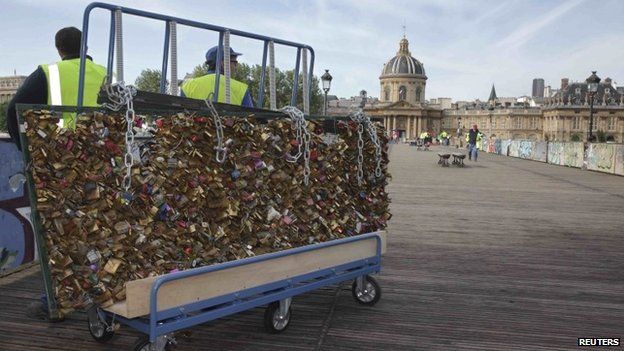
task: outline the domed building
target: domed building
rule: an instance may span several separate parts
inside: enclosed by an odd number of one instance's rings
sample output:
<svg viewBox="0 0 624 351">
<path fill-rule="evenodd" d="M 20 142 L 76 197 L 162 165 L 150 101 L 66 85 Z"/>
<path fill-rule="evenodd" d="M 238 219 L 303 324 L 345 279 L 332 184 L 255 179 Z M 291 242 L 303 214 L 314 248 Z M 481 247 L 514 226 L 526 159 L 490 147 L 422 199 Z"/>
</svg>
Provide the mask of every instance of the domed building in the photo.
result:
<svg viewBox="0 0 624 351">
<path fill-rule="evenodd" d="M 415 139 L 421 132 L 428 131 L 435 133 L 439 133 L 442 114 L 442 110 L 427 106 L 425 98 L 425 91 L 427 78 L 423 63 L 411 55 L 408 41 L 405 37 L 400 40 L 398 52 L 384 65 L 380 77 L 380 97 L 378 102 L 366 106 L 366 112 L 373 117 L 383 118 L 385 127 L 389 132 L 395 131 L 400 138 Z"/>
<path fill-rule="evenodd" d="M 423 64 L 412 56 L 408 49 L 409 41 L 404 37 L 400 42 L 399 49 L 396 56 L 390 59 L 384 66 L 381 74 L 379 78 L 381 87 L 380 101 L 385 102 L 407 101 L 413 104 L 424 103 L 426 81 L 427 79 Z"/>
</svg>

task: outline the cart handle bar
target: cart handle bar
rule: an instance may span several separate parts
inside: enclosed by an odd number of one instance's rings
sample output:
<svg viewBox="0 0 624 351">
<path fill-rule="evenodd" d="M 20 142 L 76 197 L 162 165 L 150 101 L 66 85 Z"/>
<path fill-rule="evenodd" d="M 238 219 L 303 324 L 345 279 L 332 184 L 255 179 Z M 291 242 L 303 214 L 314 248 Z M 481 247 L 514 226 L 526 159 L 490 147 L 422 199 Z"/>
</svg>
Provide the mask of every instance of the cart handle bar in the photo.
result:
<svg viewBox="0 0 624 351">
<path fill-rule="evenodd" d="M 107 66 L 108 79 L 112 78 L 115 31 L 115 11 L 128 14 L 162 21 L 166 24 L 161 78 L 166 77 L 166 73 L 170 35 L 170 22 L 187 26 L 219 32 L 219 42 L 222 43 L 223 35 L 227 30 L 232 35 L 263 41 L 264 44 L 262 66 L 261 83 L 264 83 L 266 67 L 266 60 L 269 42 L 291 47 L 297 48 L 297 59 L 295 67 L 295 78 L 298 78 L 299 61 L 302 50 L 309 50 L 311 55 L 308 76 L 308 89 L 311 89 L 315 55 L 313 48 L 307 45 L 257 34 L 176 17 L 99 2 L 95 2 L 88 5 L 84 11 L 81 42 L 77 106 L 79 110 L 83 107 L 84 97 L 85 70 L 90 14 L 93 9 L 99 8 L 111 11 L 111 20 Z M 217 51 L 216 79 L 214 99 L 216 103 L 218 94 L 221 62 L 223 58 L 223 47 L 219 45 Z M 291 105 L 296 107 L 297 97 L 298 80 L 293 78 L 293 91 L 291 99 Z M 264 86 L 261 84 L 259 98 L 257 107 L 263 107 Z M 164 93 L 164 84 L 161 84 L 161 93 Z"/>
</svg>

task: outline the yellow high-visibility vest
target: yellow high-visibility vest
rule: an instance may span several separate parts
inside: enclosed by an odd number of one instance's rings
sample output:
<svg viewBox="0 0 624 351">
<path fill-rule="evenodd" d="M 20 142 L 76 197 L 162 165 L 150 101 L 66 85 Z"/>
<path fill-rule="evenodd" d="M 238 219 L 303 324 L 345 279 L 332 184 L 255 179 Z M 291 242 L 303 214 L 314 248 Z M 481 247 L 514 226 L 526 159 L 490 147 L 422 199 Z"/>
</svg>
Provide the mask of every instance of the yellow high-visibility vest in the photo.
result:
<svg viewBox="0 0 624 351">
<path fill-rule="evenodd" d="M 214 91 L 216 75 L 211 73 L 203 76 L 191 79 L 183 83 L 181 89 L 185 96 L 189 98 L 204 100 L 208 98 Z M 234 105 L 241 105 L 248 89 L 247 84 L 238 81 L 230 78 L 230 103 Z M 225 77 L 221 75 L 219 82 L 219 91 L 218 102 L 225 103 Z"/>
<path fill-rule="evenodd" d="M 77 106 L 79 73 L 80 57 L 73 59 L 65 60 L 52 64 L 44 64 L 40 65 L 45 74 L 48 85 L 48 97 L 47 101 L 48 105 Z M 97 102 L 97 98 L 100 88 L 106 77 L 106 68 L 87 59 L 85 67 L 85 75 L 83 105 L 89 107 L 98 106 Z M 63 113 L 63 127 L 75 129 L 76 124 L 76 118 L 75 113 Z"/>
</svg>

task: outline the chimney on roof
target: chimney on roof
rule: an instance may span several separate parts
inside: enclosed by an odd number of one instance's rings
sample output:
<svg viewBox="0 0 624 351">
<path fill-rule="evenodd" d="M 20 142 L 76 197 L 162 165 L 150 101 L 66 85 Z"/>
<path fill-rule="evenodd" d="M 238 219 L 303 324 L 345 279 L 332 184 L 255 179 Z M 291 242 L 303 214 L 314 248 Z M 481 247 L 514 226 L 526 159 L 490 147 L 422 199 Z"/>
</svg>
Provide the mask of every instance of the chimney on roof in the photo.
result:
<svg viewBox="0 0 624 351">
<path fill-rule="evenodd" d="M 606 77 L 608 78 L 605 78 L 604 83 L 606 85 L 611 85 L 612 83 L 612 79 L 610 77 Z"/>
<path fill-rule="evenodd" d="M 569 78 L 562 78 L 561 81 L 561 90 L 565 90 L 568 87 L 569 83 Z"/>
</svg>

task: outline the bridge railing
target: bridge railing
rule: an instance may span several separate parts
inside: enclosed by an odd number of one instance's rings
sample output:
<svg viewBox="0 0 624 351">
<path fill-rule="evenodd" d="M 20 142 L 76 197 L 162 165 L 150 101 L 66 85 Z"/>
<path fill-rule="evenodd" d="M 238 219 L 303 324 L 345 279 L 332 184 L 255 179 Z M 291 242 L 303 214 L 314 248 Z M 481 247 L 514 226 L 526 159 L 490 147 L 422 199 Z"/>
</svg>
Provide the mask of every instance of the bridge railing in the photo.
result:
<svg viewBox="0 0 624 351">
<path fill-rule="evenodd" d="M 526 140 L 494 139 L 483 141 L 482 150 L 491 153 L 552 164 L 577 168 L 583 168 L 589 170 L 619 175 L 624 175 L 624 144 L 604 143 L 562 142 L 553 142 Z"/>
</svg>

